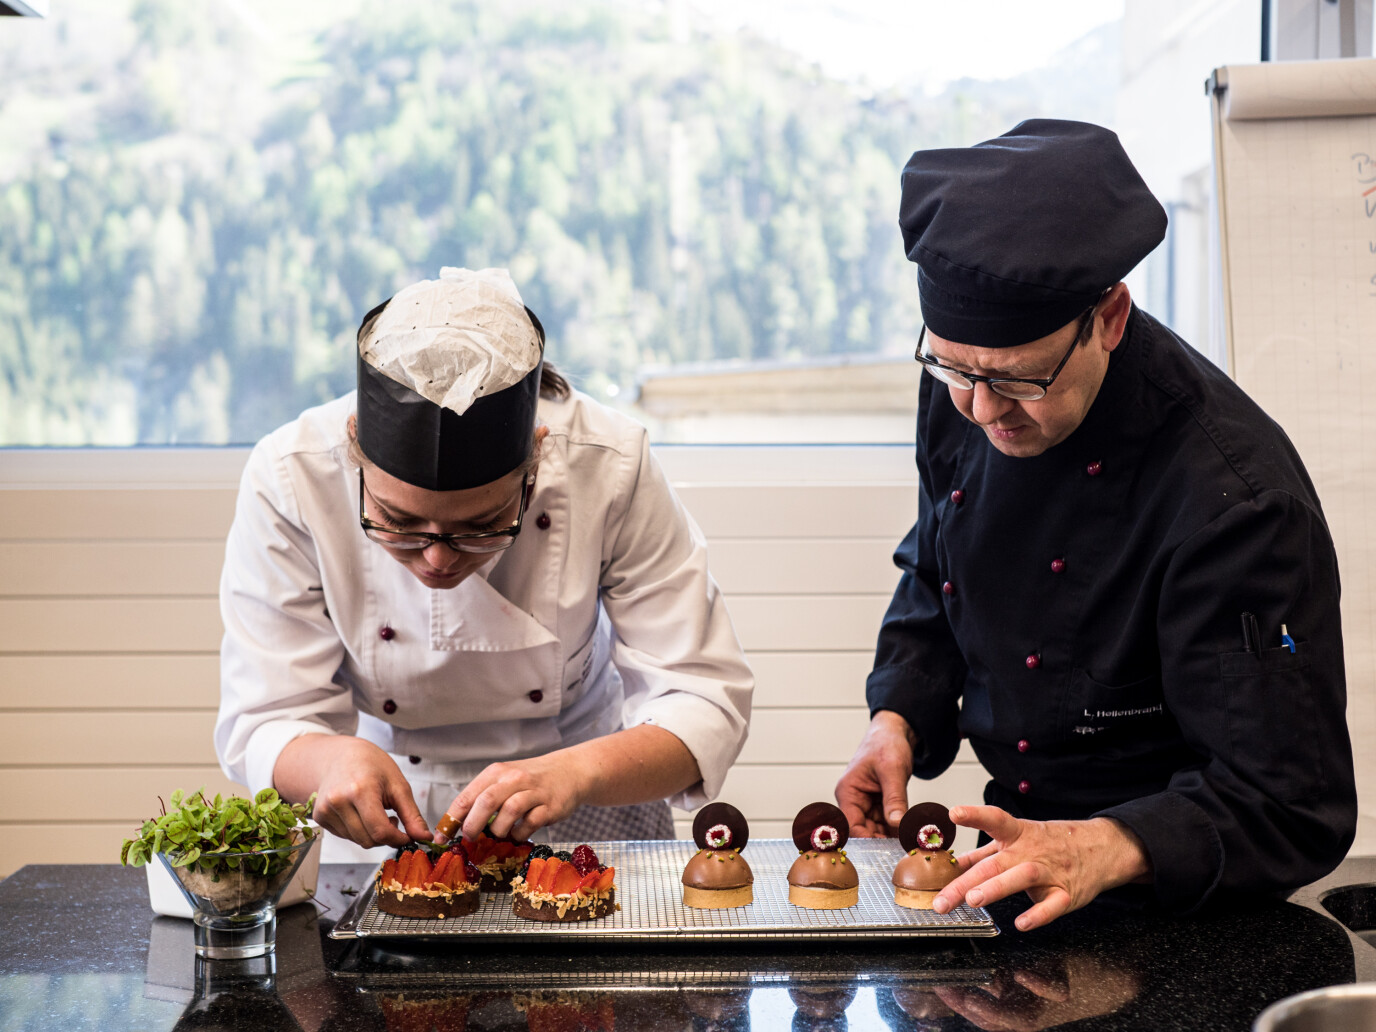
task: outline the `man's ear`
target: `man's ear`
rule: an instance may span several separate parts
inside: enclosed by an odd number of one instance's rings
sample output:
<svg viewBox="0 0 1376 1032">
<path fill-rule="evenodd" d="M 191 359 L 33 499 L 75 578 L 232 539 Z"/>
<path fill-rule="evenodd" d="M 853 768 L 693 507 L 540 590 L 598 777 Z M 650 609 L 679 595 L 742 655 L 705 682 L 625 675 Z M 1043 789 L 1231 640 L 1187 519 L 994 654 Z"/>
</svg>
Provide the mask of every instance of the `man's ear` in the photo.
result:
<svg viewBox="0 0 1376 1032">
<path fill-rule="evenodd" d="M 1103 321 L 1099 340 L 1104 350 L 1110 352 L 1115 349 L 1121 341 L 1132 305 L 1130 294 L 1127 285 L 1121 281 L 1108 290 L 1100 306 L 1095 318 Z"/>
</svg>

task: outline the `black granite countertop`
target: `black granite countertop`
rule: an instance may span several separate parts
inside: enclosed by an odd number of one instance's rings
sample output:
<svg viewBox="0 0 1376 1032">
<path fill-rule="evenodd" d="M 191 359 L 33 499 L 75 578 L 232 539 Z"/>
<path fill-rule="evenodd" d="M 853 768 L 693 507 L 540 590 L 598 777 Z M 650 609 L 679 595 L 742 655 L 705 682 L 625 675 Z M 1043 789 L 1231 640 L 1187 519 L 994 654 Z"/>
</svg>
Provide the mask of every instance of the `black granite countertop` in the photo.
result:
<svg viewBox="0 0 1376 1032">
<path fill-rule="evenodd" d="M 1336 887 L 1376 882 L 1376 859 L 1354 859 L 1289 900 L 1219 908 L 1181 918 L 1099 902 L 1034 933 L 1017 933 L 1011 920 L 1027 904 L 1025 897 L 989 908 L 1005 933 L 994 939 L 942 939 L 868 945 L 819 939 L 816 944 L 662 948 L 546 947 L 428 943 L 386 948 L 368 940 L 332 941 L 327 933 L 372 869 L 340 865 L 322 867 L 318 900 L 279 913 L 277 954 L 273 962 L 199 963 L 193 957 L 191 922 L 152 914 L 143 871 L 92 865 L 27 866 L 0 883 L 0 1031 L 17 1032 L 160 1030 L 396 1030 L 400 1032 L 642 1030 L 920 1030 L 1061 1028 L 1166 1032 L 1246 1030 L 1265 1006 L 1292 993 L 1332 984 L 1376 979 L 1376 949 L 1328 915 Z M 1376 927 L 1375 900 L 1343 896 L 1337 910 L 1358 927 Z"/>
</svg>

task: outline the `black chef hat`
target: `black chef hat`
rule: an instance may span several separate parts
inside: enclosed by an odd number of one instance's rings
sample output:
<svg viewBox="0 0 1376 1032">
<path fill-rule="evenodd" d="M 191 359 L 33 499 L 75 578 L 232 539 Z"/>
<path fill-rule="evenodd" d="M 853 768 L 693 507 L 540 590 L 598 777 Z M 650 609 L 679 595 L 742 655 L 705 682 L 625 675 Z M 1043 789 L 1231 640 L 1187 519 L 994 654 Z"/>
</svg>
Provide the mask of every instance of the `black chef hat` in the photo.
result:
<svg viewBox="0 0 1376 1032">
<path fill-rule="evenodd" d="M 445 268 L 439 279 L 411 285 L 367 314 L 359 331 L 358 355 L 357 441 L 367 458 L 388 473 L 413 486 L 440 491 L 477 487 L 498 480 L 523 464 L 532 451 L 545 335 L 536 317 L 523 303 L 506 270 L 471 271 Z"/>
<path fill-rule="evenodd" d="M 1021 345 L 1050 334 L 1077 317 L 1140 262 L 1164 238 L 1167 216 L 1136 170 L 1113 132 L 1088 123 L 1032 118 L 1004 135 L 970 147 L 914 152 L 903 172 L 899 220 L 907 257 L 918 266 L 919 293 L 925 324 L 938 336 L 954 343 L 996 348 Z"/>
</svg>

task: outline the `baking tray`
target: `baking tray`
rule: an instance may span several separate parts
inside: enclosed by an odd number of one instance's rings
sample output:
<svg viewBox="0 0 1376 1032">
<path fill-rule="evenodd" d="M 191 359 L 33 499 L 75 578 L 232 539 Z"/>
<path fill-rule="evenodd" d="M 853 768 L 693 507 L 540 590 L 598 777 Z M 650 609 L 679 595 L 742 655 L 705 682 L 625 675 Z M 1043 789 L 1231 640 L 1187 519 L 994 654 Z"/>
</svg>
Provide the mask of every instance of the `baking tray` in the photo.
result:
<svg viewBox="0 0 1376 1032">
<path fill-rule="evenodd" d="M 754 872 L 754 902 L 748 906 L 717 910 L 690 909 L 681 903 L 681 872 L 697 847 L 689 840 L 612 841 L 591 843 L 602 863 L 616 867 L 616 912 L 601 919 L 570 923 L 533 922 L 515 916 L 508 895 L 484 892 L 479 910 L 471 915 L 437 920 L 406 918 L 381 913 L 375 905 L 372 878 L 330 932 L 331 938 L 459 939 L 502 939 L 522 942 L 579 939 L 687 941 L 776 940 L 807 940 L 815 937 L 869 939 L 923 936 L 996 936 L 1000 931 L 986 910 L 962 905 L 946 915 L 897 907 L 893 902 L 892 869 L 904 853 L 895 839 L 850 840 L 846 852 L 860 879 L 859 904 L 842 910 L 807 910 L 788 903 L 786 875 L 799 852 L 790 839 L 752 839 L 744 855 Z M 557 842 L 552 848 L 573 848 Z"/>
</svg>

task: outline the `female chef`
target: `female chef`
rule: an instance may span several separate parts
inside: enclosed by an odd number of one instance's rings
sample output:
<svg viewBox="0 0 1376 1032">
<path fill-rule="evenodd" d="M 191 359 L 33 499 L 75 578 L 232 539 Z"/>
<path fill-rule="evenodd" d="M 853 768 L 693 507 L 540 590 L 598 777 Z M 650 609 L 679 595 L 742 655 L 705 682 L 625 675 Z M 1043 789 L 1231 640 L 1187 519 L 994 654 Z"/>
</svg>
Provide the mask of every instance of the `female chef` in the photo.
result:
<svg viewBox="0 0 1376 1032">
<path fill-rule="evenodd" d="M 447 813 L 444 830 L 528 837 L 538 829 L 555 840 L 672 837 L 669 803 L 692 809 L 716 795 L 746 736 L 753 682 L 718 589 L 707 570 L 704 538 L 665 480 L 641 426 L 575 392 L 543 362 L 543 332 L 505 270 L 442 270 L 440 279 L 413 284 L 367 315 L 358 335 L 358 391 L 309 411 L 258 442 L 243 475 L 222 578 L 222 700 L 214 738 L 225 773 L 254 790 L 271 785 L 291 801 L 317 795 L 314 816 L 328 831 L 363 848 L 429 839 Z M 327 838 L 327 859 L 358 858 L 358 851 Z"/>
</svg>

